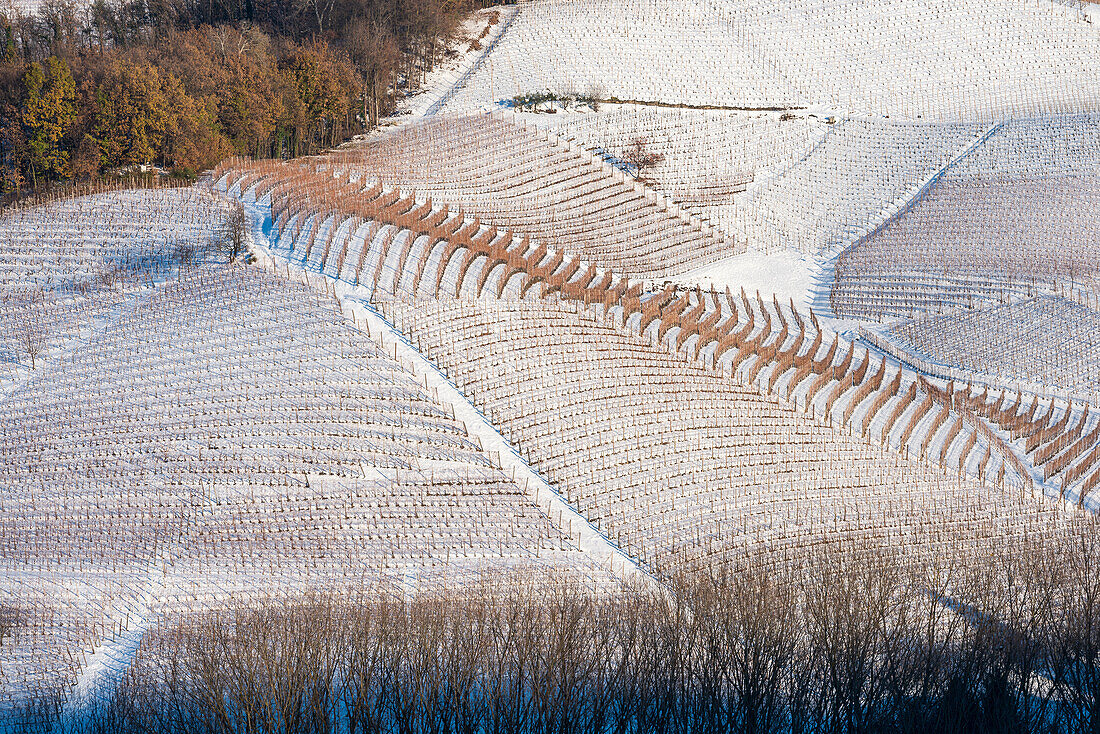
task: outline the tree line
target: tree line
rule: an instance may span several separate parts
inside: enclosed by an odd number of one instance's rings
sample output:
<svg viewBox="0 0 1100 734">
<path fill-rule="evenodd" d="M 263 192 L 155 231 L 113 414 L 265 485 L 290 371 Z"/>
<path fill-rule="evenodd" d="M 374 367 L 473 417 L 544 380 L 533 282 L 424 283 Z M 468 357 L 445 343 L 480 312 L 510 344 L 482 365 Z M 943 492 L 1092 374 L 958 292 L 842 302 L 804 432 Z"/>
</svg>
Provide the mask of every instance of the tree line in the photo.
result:
<svg viewBox="0 0 1100 734">
<path fill-rule="evenodd" d="M 234 153 L 254 157 L 291 157 L 316 153 L 374 125 L 445 56 L 447 41 L 476 0 L 95 0 L 89 5 L 72 0 L 42 0 L 35 12 L 0 11 L 0 194 L 43 186 L 55 181 L 90 180 L 108 171 L 150 164 L 190 177 Z"/>
<path fill-rule="evenodd" d="M 378 593 L 261 604 L 201 616 L 147 635 L 134 665 L 84 721 L 91 732 L 364 732 L 457 734 L 746 732 L 767 733 L 1088 732 L 1100 729 L 1100 539 L 1095 522 L 1087 522 L 1063 541 L 1005 539 L 979 559 L 941 559 L 917 568 L 901 552 L 824 543 L 782 566 L 760 560 L 672 581 L 667 594 L 647 591 L 600 596 L 568 584 L 481 587 L 409 598 Z"/>
</svg>

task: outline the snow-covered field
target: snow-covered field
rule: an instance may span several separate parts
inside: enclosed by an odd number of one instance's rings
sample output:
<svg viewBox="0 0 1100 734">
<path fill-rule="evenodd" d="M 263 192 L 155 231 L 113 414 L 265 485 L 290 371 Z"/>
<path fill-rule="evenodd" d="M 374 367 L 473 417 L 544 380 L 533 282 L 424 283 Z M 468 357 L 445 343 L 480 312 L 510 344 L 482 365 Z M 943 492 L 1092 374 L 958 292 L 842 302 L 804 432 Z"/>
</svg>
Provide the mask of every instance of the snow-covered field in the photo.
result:
<svg viewBox="0 0 1100 734">
<path fill-rule="evenodd" d="M 880 225 L 899 201 L 909 200 L 927 180 L 985 133 L 983 126 L 971 124 L 930 125 L 884 121 L 847 120 L 832 125 L 822 141 L 792 167 L 753 190 L 737 210 L 738 227 L 762 247 L 786 247 L 810 253 L 842 246 Z"/>
<path fill-rule="evenodd" d="M 106 324 L 121 317 L 156 283 L 224 250 L 225 224 L 232 204 L 202 190 L 178 189 L 122 191 L 55 202 L 41 207 L 9 211 L 0 217 L 0 401 L 34 374 L 33 369 L 95 337 Z"/>
<path fill-rule="evenodd" d="M 987 139 L 945 172 L 947 179 L 963 181 L 986 178 L 1038 178 L 1055 176 L 1086 175 L 1100 170 L 1100 115 L 1080 114 L 1006 120 L 997 125 Z"/>
<path fill-rule="evenodd" d="M 737 218 L 746 198 L 803 159 L 830 131 L 822 118 L 807 115 L 789 116 L 775 112 L 742 112 L 604 104 L 596 111 L 547 114 L 537 113 L 519 114 L 523 122 L 548 127 L 632 175 L 642 174 L 653 188 L 725 233 L 741 234 Z M 638 172 L 637 161 L 647 155 L 661 157 Z"/>
<path fill-rule="evenodd" d="M 958 306 L 979 306 L 1015 295 L 1029 296 L 1039 292 L 1071 291 L 1081 287 L 1096 288 L 1100 274 L 1100 243 L 1095 236 L 1100 226 L 1100 169 L 1088 176 L 1059 176 L 1028 178 L 983 178 L 966 182 L 951 177 L 936 184 L 905 213 L 843 253 L 836 263 L 832 303 L 836 313 L 872 318 L 906 316 Z"/>
<path fill-rule="evenodd" d="M 375 141 L 344 149 L 329 158 L 341 172 L 363 182 L 378 182 L 426 197 L 541 241 L 549 247 L 575 253 L 600 264 L 645 277 L 660 278 L 744 248 L 732 239 L 724 236 L 694 214 L 668 202 L 627 175 L 565 139 L 537 127 L 525 125 L 508 116 L 442 116 L 406 126 Z"/>
<path fill-rule="evenodd" d="M 805 322 L 806 288 L 821 285 L 806 257 L 781 260 L 777 253 L 752 252 L 715 263 L 714 275 L 726 278 L 717 291 L 687 290 L 668 283 L 662 290 L 596 267 L 481 220 L 470 218 L 426 201 L 422 204 L 376 185 L 364 196 L 362 182 L 345 179 L 346 156 L 294 166 L 260 164 L 229 171 L 218 185 L 265 210 L 276 212 L 277 231 L 272 230 L 272 247 L 287 262 L 363 290 L 366 298 L 386 302 L 486 298 L 537 302 L 547 297 L 583 304 L 601 304 L 603 314 L 661 347 L 789 401 L 814 416 L 823 415 L 895 449 L 977 477 L 1034 486 L 1036 493 L 1065 496 L 1053 473 L 1040 476 L 1027 465 L 1028 455 L 1043 448 L 1043 441 L 1023 451 L 984 422 L 1015 432 L 1022 417 L 943 382 L 930 383 L 916 370 L 850 341 L 861 333 L 853 324 L 827 319 L 821 328 L 811 311 L 812 328 Z M 753 276 L 766 295 L 759 300 L 743 295 Z M 470 324 L 462 330 L 483 335 L 484 325 Z M 842 324 L 849 337 L 836 332 Z"/>
<path fill-rule="evenodd" d="M 382 305 L 431 358 L 453 366 L 449 372 L 517 444 L 525 447 L 537 468 L 587 517 L 596 519 L 626 551 L 666 573 L 703 569 L 750 543 L 777 546 L 800 543 L 806 532 L 895 535 L 914 555 L 931 550 L 919 529 L 926 521 L 950 527 L 975 511 L 989 515 L 990 527 L 1026 523 L 1025 515 L 1034 510 L 1030 497 L 1018 505 L 949 475 L 866 443 L 845 430 L 826 426 L 794 409 L 792 405 L 649 346 L 645 341 L 573 308 L 548 303 L 395 300 Z M 957 546 L 939 552 L 966 552 Z"/>
<path fill-rule="evenodd" d="M 445 109 L 467 111 L 493 107 L 530 92 L 581 93 L 619 100 L 738 107 L 827 107 L 842 113 L 896 118 L 989 121 L 1007 116 L 1097 110 L 1100 105 L 1100 82 L 1092 65 L 1100 45 L 1100 31 L 1073 8 L 1052 2 L 1022 3 L 1009 0 L 951 2 L 931 0 L 797 2 L 768 5 L 734 3 L 727 0 L 530 0 L 519 3 L 517 16 L 495 51 L 449 100 Z"/>
</svg>

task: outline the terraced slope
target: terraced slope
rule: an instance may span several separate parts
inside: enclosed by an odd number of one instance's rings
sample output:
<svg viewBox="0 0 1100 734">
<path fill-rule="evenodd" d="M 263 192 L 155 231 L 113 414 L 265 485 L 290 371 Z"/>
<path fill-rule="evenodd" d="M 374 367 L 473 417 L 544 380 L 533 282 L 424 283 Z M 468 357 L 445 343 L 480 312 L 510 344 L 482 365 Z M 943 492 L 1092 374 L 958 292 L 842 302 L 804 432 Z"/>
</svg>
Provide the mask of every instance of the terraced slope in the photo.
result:
<svg viewBox="0 0 1100 734">
<path fill-rule="evenodd" d="M 779 114 L 604 104 L 597 113 L 577 113 L 535 114 L 524 116 L 525 121 L 552 128 L 633 175 L 641 173 L 652 186 L 687 211 L 694 212 L 726 234 L 738 233 L 737 210 L 752 191 L 801 160 L 826 134 L 830 126 L 816 118 L 796 117 L 785 119 Z M 642 154 L 662 156 L 661 160 L 639 172 L 632 160 L 640 142 Z"/>
<path fill-rule="evenodd" d="M 345 321 L 333 300 L 252 267 L 223 265 L 204 268 L 162 285 L 89 344 L 60 358 L 7 399 L 0 422 L 0 597 L 14 606 L 16 626 L 0 651 L 5 705 L 51 685 L 63 691 L 77 679 L 94 648 L 177 614 L 238 602 L 327 590 L 397 589 L 409 593 L 470 579 L 489 569 L 536 573 L 558 570 L 606 589 L 612 577 L 595 567 L 467 435 L 463 424 L 399 363 Z"/>
<path fill-rule="evenodd" d="M 438 118 L 403 128 L 379 141 L 321 158 L 319 162 L 361 182 L 382 182 L 385 186 L 416 191 L 437 205 L 445 205 L 494 226 L 510 228 L 518 236 L 528 236 L 539 243 L 641 277 L 659 278 L 737 251 L 740 247 L 689 213 L 683 213 L 599 159 L 537 128 L 527 128 L 503 117 L 481 116 Z"/>
<path fill-rule="evenodd" d="M 363 298 L 376 300 L 389 294 L 474 297 L 485 294 L 511 298 L 558 298 L 616 309 L 620 319 L 644 334 L 653 329 L 652 338 L 726 373 L 745 373 L 743 378 L 802 401 L 807 410 L 824 411 L 901 450 L 932 456 L 945 465 L 1030 486 L 1033 473 L 965 403 L 913 373 L 873 364 L 869 353 L 821 328 L 811 312 L 809 322 L 795 310 L 727 293 L 680 291 L 671 286 L 648 293 L 643 286 L 512 235 L 408 197 L 335 177 L 323 163 L 313 168 L 264 163 L 227 170 L 218 184 L 252 201 L 257 196 L 276 218 L 271 238 L 274 251 L 287 260 L 354 286 Z M 1007 413 L 995 419 L 1012 422 Z"/>
<path fill-rule="evenodd" d="M 589 518 L 629 551 L 666 573 L 711 568 L 717 560 L 735 560 L 745 551 L 773 553 L 834 537 L 904 545 L 916 558 L 926 552 L 966 554 L 981 535 L 1044 532 L 1052 519 L 1033 500 L 955 478 L 802 415 L 788 403 L 668 353 L 574 305 L 543 302 L 435 300 L 383 301 L 383 310 L 476 401 L 526 455 Z"/>
<path fill-rule="evenodd" d="M 1025 457 L 1054 451 L 1068 425 L 1061 408 L 1029 411 L 1023 401 L 990 401 L 970 388 L 932 384 L 914 372 L 888 365 L 864 348 L 848 343 L 791 308 L 746 297 L 671 288 L 655 291 L 513 237 L 508 233 L 373 187 L 367 192 L 360 183 L 342 182 L 320 167 L 316 173 L 300 168 L 257 163 L 228 173 L 220 184 L 250 199 L 257 194 L 276 211 L 277 230 L 272 233 L 274 253 L 309 270 L 321 272 L 351 287 L 349 298 L 385 304 L 413 299 L 500 298 L 507 302 L 596 304 L 623 328 L 643 336 L 643 343 L 681 355 L 741 386 L 785 397 L 809 415 L 827 416 L 873 443 L 994 483 L 1058 494 L 1058 486 L 1044 483 L 1058 472 L 1041 472 Z M 468 332 L 481 338 L 493 330 L 477 321 L 462 324 L 460 332 L 439 339 L 459 339 Z M 1092 488 L 1088 480 L 1082 489 L 1061 493 L 1082 502 Z M 1027 452 L 1009 441 L 1027 436 Z M 321 257 L 316 243 L 332 240 Z M 493 371 L 493 385 L 505 385 Z"/>
<path fill-rule="evenodd" d="M 494 576 L 529 585 L 555 573 L 596 591 L 621 591 L 620 577 L 590 550 L 593 537 L 662 580 L 760 556 L 779 566 L 825 541 L 869 556 L 888 547 L 919 568 L 932 559 L 973 557 L 991 545 L 1059 535 L 1073 517 L 1069 504 L 1100 510 L 1100 415 L 1095 408 L 1097 316 L 1087 304 L 1099 293 L 1096 233 L 1100 228 L 1100 34 L 1070 7 L 991 0 L 800 0 L 773 6 L 714 0 L 522 0 L 485 29 L 486 52 L 439 76 L 445 83 L 409 104 L 411 121 L 336 151 L 292 163 L 228 161 L 213 172 L 213 190 L 122 192 L 9 213 L 0 219 L 0 712 L 43 692 L 63 700 L 103 668 L 119 676 L 147 631 L 168 620 L 241 602 L 301 600 L 318 593 L 411 595 Z M 751 248 L 832 266 L 831 315 L 883 321 L 892 344 L 972 372 L 923 373 L 820 314 L 744 288 L 687 288 L 677 279 Z M 514 96 L 546 91 L 549 97 L 591 96 L 590 114 L 506 114 Z M 247 209 L 261 267 L 226 263 L 235 215 Z M 665 159 L 645 172 L 628 162 L 634 140 Z M 1025 379 L 1054 383 L 1059 391 L 1039 391 Z"/>
<path fill-rule="evenodd" d="M 857 241 L 835 261 L 832 307 L 839 314 L 869 319 L 908 317 L 950 308 L 992 305 L 1013 296 L 1026 298 L 1038 292 L 1056 293 L 1096 287 L 1098 267 L 1095 237 L 1100 189 L 1100 146 L 1097 142 L 1100 120 L 1096 115 L 1081 114 L 1012 120 L 996 125 L 980 142 L 945 169 L 931 185 L 884 225 Z"/>
<path fill-rule="evenodd" d="M 1057 390 L 1093 394 L 1100 385 L 1100 313 L 1080 303 L 1051 295 L 1045 295 L 1012 303 L 976 309 L 965 309 L 905 322 L 891 328 L 888 333 L 901 344 L 942 364 L 956 366 L 1004 383 L 1041 383 Z"/>
<path fill-rule="evenodd" d="M 779 176 L 764 182 L 741 201 L 737 211 L 738 231 L 744 231 L 755 246 L 765 248 L 785 247 L 811 254 L 845 244 L 882 223 L 893 204 L 915 194 L 920 186 L 985 131 L 981 125 L 900 123 L 880 120 L 849 120 L 835 123 L 816 147 Z"/>
<path fill-rule="evenodd" d="M 954 307 L 994 304 L 1013 296 L 1031 296 L 1037 292 L 1056 292 L 1083 284 L 1095 289 L 1100 281 L 1100 251 L 1095 234 L 1100 228 L 1100 174 L 1019 179 L 1015 177 L 970 180 L 946 179 L 937 183 L 904 214 L 845 251 L 836 262 L 831 297 L 833 309 L 838 314 L 874 319 L 895 316 L 907 317 Z"/>
</svg>

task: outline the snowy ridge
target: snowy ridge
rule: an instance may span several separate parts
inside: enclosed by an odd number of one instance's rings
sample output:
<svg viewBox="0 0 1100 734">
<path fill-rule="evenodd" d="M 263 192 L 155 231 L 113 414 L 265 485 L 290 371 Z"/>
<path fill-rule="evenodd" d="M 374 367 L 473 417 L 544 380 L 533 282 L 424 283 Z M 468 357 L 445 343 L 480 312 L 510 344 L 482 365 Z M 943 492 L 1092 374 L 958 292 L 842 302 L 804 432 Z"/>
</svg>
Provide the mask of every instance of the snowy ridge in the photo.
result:
<svg viewBox="0 0 1100 734">
<path fill-rule="evenodd" d="M 501 104 L 516 95 L 545 90 L 580 93 L 600 89 L 602 98 L 753 107 L 822 106 L 846 115 L 931 120 L 979 120 L 987 123 L 1012 116 L 1098 110 L 1100 83 L 1090 71 L 1100 40 L 1096 27 L 1068 8 L 1051 3 L 1021 4 L 1006 0 L 945 3 L 937 0 L 874 2 L 798 2 L 775 6 L 755 6 L 723 2 L 651 0 L 600 0 L 584 3 L 554 0 L 521 3 L 512 31 L 444 109 L 468 112 Z M 754 42 L 766 37 L 766 47 Z"/>
</svg>

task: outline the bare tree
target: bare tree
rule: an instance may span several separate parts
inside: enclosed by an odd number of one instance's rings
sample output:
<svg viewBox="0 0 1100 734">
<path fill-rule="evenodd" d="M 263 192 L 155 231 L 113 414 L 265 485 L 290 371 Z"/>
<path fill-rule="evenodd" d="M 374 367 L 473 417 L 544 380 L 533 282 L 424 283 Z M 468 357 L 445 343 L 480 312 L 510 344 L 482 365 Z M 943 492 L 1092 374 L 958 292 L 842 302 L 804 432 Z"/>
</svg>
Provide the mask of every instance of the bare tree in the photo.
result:
<svg viewBox="0 0 1100 734">
<path fill-rule="evenodd" d="M 666 159 L 664 154 L 649 152 L 649 141 L 645 138 L 640 136 L 633 139 L 623 156 L 623 161 L 633 170 L 635 178 L 641 182 L 650 183 L 648 173 Z"/>
<path fill-rule="evenodd" d="M 41 310 L 32 306 L 23 312 L 19 328 L 18 337 L 20 345 L 30 360 L 32 370 L 36 368 L 36 359 L 44 351 L 47 341 L 47 334 L 45 326 L 42 322 L 44 314 Z"/>
<path fill-rule="evenodd" d="M 19 609 L 13 606 L 7 605 L 0 605 L 0 647 L 2 647 L 5 641 L 22 621 L 22 615 Z"/>
<path fill-rule="evenodd" d="M 335 0 L 296 0 L 295 4 L 299 11 L 304 13 L 311 10 L 317 23 L 317 31 L 319 35 L 323 36 L 325 31 L 325 25 L 335 5 Z"/>
<path fill-rule="evenodd" d="M 404 600 L 394 590 L 339 598 L 316 597 L 228 609 L 149 633 L 135 664 L 96 723 L 96 732 L 154 731 L 187 734 L 200 731 L 375 732 L 535 733 L 731 731 L 776 734 L 780 732 L 1095 731 L 1100 704 L 1097 522 L 1087 520 L 1058 540 L 996 542 L 988 555 L 937 558 L 914 566 L 906 555 L 869 540 L 829 540 L 775 564 L 768 556 L 669 580 L 669 597 L 638 591 L 601 597 L 574 585 L 489 586 Z"/>
<path fill-rule="evenodd" d="M 392 104 L 392 84 L 393 70 L 397 68 L 401 59 L 401 50 L 392 32 L 383 23 L 357 19 L 350 23 L 345 31 L 345 43 L 349 54 L 360 70 L 362 78 L 362 95 L 364 124 L 370 127 L 377 125 L 379 118 L 390 111 Z"/>
<path fill-rule="evenodd" d="M 223 241 L 230 261 L 236 260 L 244 250 L 247 233 L 247 217 L 242 205 L 237 202 L 223 226 Z"/>
</svg>

